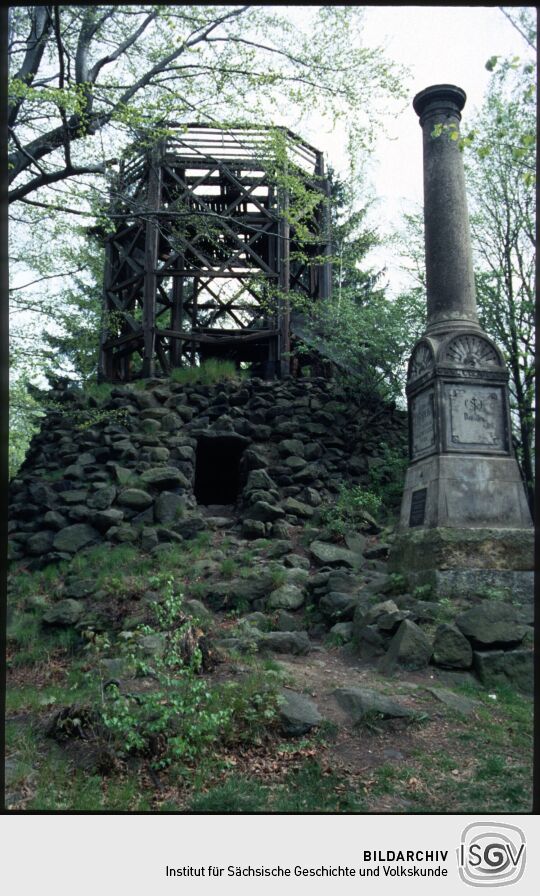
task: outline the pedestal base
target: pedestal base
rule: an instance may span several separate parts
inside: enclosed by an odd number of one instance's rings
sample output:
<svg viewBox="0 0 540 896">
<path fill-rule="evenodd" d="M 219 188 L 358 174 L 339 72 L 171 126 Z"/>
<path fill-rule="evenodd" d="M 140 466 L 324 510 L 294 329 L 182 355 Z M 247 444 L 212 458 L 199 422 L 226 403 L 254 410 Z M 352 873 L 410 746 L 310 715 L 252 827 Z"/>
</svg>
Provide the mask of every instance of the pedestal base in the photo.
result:
<svg viewBox="0 0 540 896">
<path fill-rule="evenodd" d="M 534 533 L 532 529 L 517 528 L 507 529 L 476 529 L 435 528 L 431 529 L 413 529 L 397 536 L 390 550 L 389 571 L 403 573 L 412 589 L 421 585 L 431 585 L 436 597 L 498 597 L 532 607 L 534 596 Z"/>
<path fill-rule="evenodd" d="M 407 471 L 401 510 L 400 531 L 436 527 L 499 527 L 532 529 L 532 521 L 516 460 L 511 457 L 491 457 L 461 454 L 437 454 L 412 464 Z"/>
</svg>

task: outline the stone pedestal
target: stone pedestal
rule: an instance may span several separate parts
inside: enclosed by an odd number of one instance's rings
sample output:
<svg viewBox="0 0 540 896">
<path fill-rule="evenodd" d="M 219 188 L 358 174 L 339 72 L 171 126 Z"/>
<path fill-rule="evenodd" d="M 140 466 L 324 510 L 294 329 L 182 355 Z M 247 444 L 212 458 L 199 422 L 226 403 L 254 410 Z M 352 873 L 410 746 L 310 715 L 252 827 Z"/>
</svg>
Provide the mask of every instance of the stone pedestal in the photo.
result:
<svg viewBox="0 0 540 896">
<path fill-rule="evenodd" d="M 436 85 L 416 95 L 413 104 L 423 130 L 427 311 L 426 332 L 414 347 L 408 369 L 409 453 L 410 463 L 406 478 L 400 518 L 400 535 L 391 553 L 390 565 L 407 573 L 411 584 L 432 584 L 440 595 L 450 596 L 454 592 L 482 593 L 491 588 L 508 594 L 514 588 L 532 593 L 532 522 L 517 462 L 512 449 L 507 370 L 500 349 L 480 328 L 477 315 L 462 158 L 459 148 L 459 124 L 466 93 L 452 85 Z M 516 568 L 511 548 L 517 531 L 529 547 Z M 493 556 L 477 533 L 487 530 L 491 533 L 488 544 L 498 543 L 498 563 L 490 565 Z M 444 551 L 452 545 L 461 545 L 450 561 Z"/>
<path fill-rule="evenodd" d="M 529 607 L 532 614 L 534 591 L 533 571 L 534 553 L 534 534 L 532 529 L 516 528 L 480 528 L 472 529 L 439 527 L 430 529 L 417 529 L 400 533 L 393 544 L 389 560 L 390 571 L 405 573 L 411 589 L 429 584 L 437 597 L 497 597 Z"/>
<path fill-rule="evenodd" d="M 409 450 L 411 463 L 407 472 L 400 519 L 401 530 L 423 527 L 531 527 L 531 519 L 519 470 L 512 450 L 507 380 L 508 376 L 499 348 L 483 333 L 452 329 L 449 333 L 434 337 L 424 336 L 414 348 L 409 366 L 407 390 L 409 413 Z"/>
</svg>

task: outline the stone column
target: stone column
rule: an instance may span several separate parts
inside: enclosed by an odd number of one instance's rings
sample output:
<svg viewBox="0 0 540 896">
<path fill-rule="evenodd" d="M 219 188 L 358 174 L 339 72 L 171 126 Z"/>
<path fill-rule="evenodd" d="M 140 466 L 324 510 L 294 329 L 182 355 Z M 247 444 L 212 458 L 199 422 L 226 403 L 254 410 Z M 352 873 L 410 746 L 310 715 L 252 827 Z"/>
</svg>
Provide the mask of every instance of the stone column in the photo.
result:
<svg viewBox="0 0 540 896">
<path fill-rule="evenodd" d="M 413 106 L 419 117 L 423 132 L 425 241 L 428 320 L 426 334 L 433 334 L 460 326 L 479 329 L 476 305 L 470 234 L 462 156 L 459 147 L 459 125 L 466 98 L 464 90 L 452 85 L 436 85 L 423 90 L 414 97 Z"/>
<path fill-rule="evenodd" d="M 399 536 L 391 553 L 391 564 L 406 573 L 412 584 L 434 584 L 440 593 L 452 594 L 454 588 L 501 586 L 506 592 L 529 588 L 532 568 L 532 522 L 512 444 L 507 371 L 502 352 L 478 324 L 463 165 L 459 145 L 459 124 L 466 97 L 464 91 L 452 85 L 435 85 L 418 93 L 413 102 L 423 131 L 427 308 L 427 330 L 412 350 L 406 387 L 409 416 L 409 462 L 402 503 Z"/>
</svg>

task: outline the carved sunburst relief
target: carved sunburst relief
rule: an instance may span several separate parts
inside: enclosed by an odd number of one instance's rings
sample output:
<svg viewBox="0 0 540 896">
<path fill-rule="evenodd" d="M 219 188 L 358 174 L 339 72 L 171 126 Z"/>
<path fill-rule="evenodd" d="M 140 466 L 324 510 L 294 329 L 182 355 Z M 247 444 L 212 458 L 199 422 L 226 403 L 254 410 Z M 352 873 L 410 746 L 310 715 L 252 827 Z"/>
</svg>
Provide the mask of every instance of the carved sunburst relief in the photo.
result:
<svg viewBox="0 0 540 896">
<path fill-rule="evenodd" d="M 475 335 L 466 334 L 462 334 L 452 339 L 447 348 L 445 354 L 446 360 L 452 363 L 469 367 L 496 366 L 500 364 L 497 354 L 488 341 Z"/>
<path fill-rule="evenodd" d="M 415 379 L 423 374 L 427 371 L 433 368 L 433 359 L 432 354 L 428 346 L 422 343 L 417 348 L 413 354 L 410 366 L 409 379 Z"/>
</svg>

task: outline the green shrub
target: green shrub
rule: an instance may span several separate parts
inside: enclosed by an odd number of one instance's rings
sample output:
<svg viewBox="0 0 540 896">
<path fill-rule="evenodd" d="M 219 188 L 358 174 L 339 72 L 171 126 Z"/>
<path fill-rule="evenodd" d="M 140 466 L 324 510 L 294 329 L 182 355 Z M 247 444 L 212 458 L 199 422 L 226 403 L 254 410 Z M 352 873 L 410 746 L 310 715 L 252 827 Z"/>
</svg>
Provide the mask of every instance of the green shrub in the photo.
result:
<svg viewBox="0 0 540 896">
<path fill-rule="evenodd" d="M 175 764 L 179 768 L 211 756 L 217 744 L 259 740 L 276 716 L 278 675 L 271 672 L 250 674 L 241 684 L 233 683 L 214 688 L 202 674 L 202 653 L 192 619 L 184 613 L 182 595 L 176 592 L 173 577 L 168 574 L 157 576 L 149 582 L 161 594 L 161 600 L 152 605 L 156 624 L 138 626 L 137 635 L 126 649 L 128 658 L 141 675 L 149 676 L 155 684 L 151 690 L 125 695 L 113 684 L 106 689 L 101 712 L 101 719 L 114 753 L 122 758 L 136 754 L 148 756 L 153 767 L 158 770 Z M 141 636 L 158 634 L 163 638 L 163 650 L 148 659 L 142 648 Z"/>
<path fill-rule="evenodd" d="M 150 756 L 153 767 L 157 769 L 165 768 L 175 762 L 185 763 L 197 759 L 220 737 L 223 726 L 230 716 L 230 709 L 214 706 L 209 686 L 201 675 L 202 656 L 190 619 L 182 611 L 182 595 L 175 593 L 172 576 L 153 583 L 162 590 L 162 601 L 153 605 L 156 619 L 156 626 L 140 626 L 138 633 L 142 635 L 162 634 L 164 641 L 163 653 L 148 659 L 141 648 L 138 638 L 130 648 L 129 658 L 143 674 L 150 674 L 157 685 L 153 690 L 135 695 L 121 693 L 116 685 L 108 687 L 101 713 L 102 721 L 117 755 L 124 756 L 134 753 Z"/>
<path fill-rule="evenodd" d="M 367 517 L 377 517 L 381 507 L 381 499 L 373 492 L 366 490 L 359 486 L 349 486 L 341 485 L 338 497 L 334 503 L 323 506 L 320 511 L 320 521 L 334 536 L 343 537 L 352 530 L 361 529 L 365 523 Z"/>
</svg>

